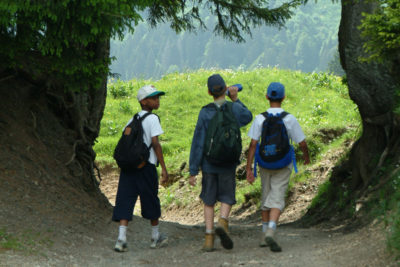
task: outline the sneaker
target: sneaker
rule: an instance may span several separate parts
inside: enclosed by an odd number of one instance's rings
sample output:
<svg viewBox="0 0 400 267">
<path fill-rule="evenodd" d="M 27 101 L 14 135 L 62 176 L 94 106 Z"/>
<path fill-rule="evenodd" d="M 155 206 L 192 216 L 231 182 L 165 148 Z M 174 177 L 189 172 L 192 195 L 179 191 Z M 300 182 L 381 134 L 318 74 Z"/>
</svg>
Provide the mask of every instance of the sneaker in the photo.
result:
<svg viewBox="0 0 400 267">
<path fill-rule="evenodd" d="M 150 248 L 158 248 L 166 246 L 168 242 L 168 237 L 162 233 L 160 233 L 158 239 L 156 240 L 152 238 L 151 241 Z"/>
<path fill-rule="evenodd" d="M 268 228 L 265 234 L 265 241 L 267 245 L 268 246 L 269 246 L 271 251 L 274 252 L 281 252 L 282 250 L 282 249 L 278 244 L 275 239 L 275 230 L 271 228 Z"/>
<path fill-rule="evenodd" d="M 127 244 L 126 242 L 121 240 L 117 240 L 117 242 L 116 242 L 114 250 L 118 252 L 126 252 L 127 250 Z"/>
</svg>

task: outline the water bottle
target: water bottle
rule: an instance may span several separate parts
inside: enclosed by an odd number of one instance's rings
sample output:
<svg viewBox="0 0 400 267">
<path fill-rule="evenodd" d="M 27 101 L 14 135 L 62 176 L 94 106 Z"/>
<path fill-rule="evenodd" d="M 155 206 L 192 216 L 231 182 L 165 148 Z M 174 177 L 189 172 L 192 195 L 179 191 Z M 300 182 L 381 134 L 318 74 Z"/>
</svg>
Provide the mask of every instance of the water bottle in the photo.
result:
<svg viewBox="0 0 400 267">
<path fill-rule="evenodd" d="M 233 84 L 235 85 L 231 85 L 238 88 L 238 92 L 242 91 L 243 88 L 241 84 Z M 226 95 L 230 96 L 229 95 L 229 91 L 227 88 L 226 93 Z"/>
</svg>

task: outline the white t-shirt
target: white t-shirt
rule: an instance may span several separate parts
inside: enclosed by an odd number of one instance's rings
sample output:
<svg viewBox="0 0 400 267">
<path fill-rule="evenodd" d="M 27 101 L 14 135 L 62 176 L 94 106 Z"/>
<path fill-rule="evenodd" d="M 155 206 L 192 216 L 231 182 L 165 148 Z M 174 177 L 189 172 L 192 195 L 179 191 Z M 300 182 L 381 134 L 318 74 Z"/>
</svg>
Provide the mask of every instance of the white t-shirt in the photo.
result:
<svg viewBox="0 0 400 267">
<path fill-rule="evenodd" d="M 144 132 L 144 141 L 147 146 L 150 146 L 152 137 L 158 136 L 164 133 L 161 127 L 159 119 L 155 114 L 151 114 L 146 117 L 142 122 L 142 124 Z M 149 162 L 153 164 L 157 164 L 157 158 L 153 148 L 152 146 L 150 150 Z M 143 110 L 139 112 L 139 116 L 141 117 L 145 114 L 149 112 Z M 125 127 L 129 125 L 132 122 L 133 118 L 131 118 Z"/>
<path fill-rule="evenodd" d="M 288 133 L 289 138 L 295 143 L 299 143 L 305 140 L 305 136 L 297 120 L 292 114 L 289 114 L 283 118 L 283 121 Z M 259 141 L 261 136 L 263 123 L 265 118 L 262 114 L 258 114 L 255 118 L 247 135 L 254 140 Z M 271 114 L 276 114 L 285 111 L 281 108 L 270 108 L 266 111 Z"/>
</svg>

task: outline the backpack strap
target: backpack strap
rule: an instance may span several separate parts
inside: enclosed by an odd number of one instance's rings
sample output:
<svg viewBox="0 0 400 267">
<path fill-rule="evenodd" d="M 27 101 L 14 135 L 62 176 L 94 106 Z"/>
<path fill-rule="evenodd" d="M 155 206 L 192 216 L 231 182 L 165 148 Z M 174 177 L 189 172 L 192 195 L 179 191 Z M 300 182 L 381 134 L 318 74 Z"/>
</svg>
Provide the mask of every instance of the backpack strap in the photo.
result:
<svg viewBox="0 0 400 267">
<path fill-rule="evenodd" d="M 157 117 L 160 123 L 160 119 L 158 115 L 150 112 L 148 112 L 144 114 L 144 115 L 140 117 L 138 112 L 134 115 L 134 119 L 138 119 L 140 123 L 142 123 L 146 117 L 152 114 L 157 116 Z M 150 150 L 152 146 L 152 143 L 150 143 L 149 148 Z M 132 122 L 133 124 L 133 121 Z"/>
<path fill-rule="evenodd" d="M 289 113 L 285 111 L 284 111 L 280 113 L 279 114 L 279 118 L 282 119 L 285 117 L 290 114 L 291 113 Z M 260 114 L 263 115 L 266 119 L 268 118 L 270 113 L 266 112 Z"/>
<path fill-rule="evenodd" d="M 160 123 L 160 119 L 158 115 L 154 113 L 148 112 L 143 115 L 144 116 L 139 117 L 139 119 L 141 122 L 148 116 L 153 114 L 153 115 L 157 116 L 157 117 Z M 135 116 L 139 114 L 138 113 L 136 114 L 135 115 Z"/>
<path fill-rule="evenodd" d="M 281 118 L 279 119 L 282 119 L 288 115 L 291 114 L 285 111 L 282 112 L 281 112 L 279 117 Z"/>
<path fill-rule="evenodd" d="M 218 109 L 217 105 L 214 103 L 210 103 L 202 107 L 203 108 L 201 109 L 206 108 Z M 227 101 L 220 107 L 224 106 L 225 103 L 227 107 L 230 111 L 232 111 L 232 107 L 233 103 L 229 101 Z"/>
<path fill-rule="evenodd" d="M 202 107 L 202 109 L 207 108 L 211 108 L 216 109 L 217 107 L 214 103 L 210 103 Z"/>
</svg>

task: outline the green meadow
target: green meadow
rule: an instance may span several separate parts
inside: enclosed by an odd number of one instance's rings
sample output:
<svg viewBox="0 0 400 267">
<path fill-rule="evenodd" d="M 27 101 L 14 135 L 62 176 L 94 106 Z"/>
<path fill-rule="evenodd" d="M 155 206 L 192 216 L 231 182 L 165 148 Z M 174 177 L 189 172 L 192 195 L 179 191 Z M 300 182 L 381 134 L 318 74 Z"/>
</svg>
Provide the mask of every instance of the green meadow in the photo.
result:
<svg viewBox="0 0 400 267">
<path fill-rule="evenodd" d="M 230 70 L 201 70 L 184 73 L 173 73 L 165 76 L 158 80 L 151 80 L 135 79 L 128 81 L 110 80 L 108 86 L 108 93 L 106 106 L 101 124 L 100 135 L 94 148 L 97 155 L 96 160 L 100 167 L 106 165 L 116 166 L 112 157 L 114 148 L 121 134 L 123 128 L 131 117 L 141 109 L 136 97 L 137 89 L 146 84 L 153 84 L 158 90 L 165 91 L 166 95 L 161 97 L 160 108 L 153 112 L 160 116 L 162 126 L 165 133 L 160 138 L 167 167 L 172 177 L 184 178 L 188 177 L 188 165 L 191 141 L 199 112 L 202 106 L 212 102 L 212 97 L 207 94 L 207 79 L 211 74 L 220 73 L 228 85 L 239 83 L 243 85 L 243 91 L 239 92 L 239 98 L 249 109 L 253 114 L 253 118 L 258 114 L 264 112 L 268 107 L 268 103 L 265 97 L 266 89 L 270 82 L 278 81 L 284 84 L 286 89 L 286 97 L 283 103 L 283 108 L 294 115 L 298 120 L 306 135 L 312 159 L 312 164 L 317 164 L 322 159 L 333 149 L 343 146 L 346 141 L 353 140 L 358 136 L 360 120 L 356 106 L 349 98 L 347 88 L 342 82 L 342 78 L 324 73 L 303 73 L 298 71 L 280 70 L 276 68 L 261 68 L 250 71 Z M 244 194 L 259 194 L 253 190 L 259 187 L 257 183 L 253 186 L 247 185 L 246 181 L 238 180 L 238 202 L 244 202 Z M 163 204 L 183 201 L 174 198 L 174 187 L 179 186 L 175 184 L 160 191 Z M 309 178 L 309 173 L 302 165 L 299 149 L 297 148 L 299 172 L 291 183 Z M 247 134 L 251 124 L 242 128 L 243 150 L 246 150 L 250 141 Z M 179 170 L 184 162 L 188 163 L 183 171 Z M 242 164 L 246 163 L 243 156 Z"/>
</svg>

